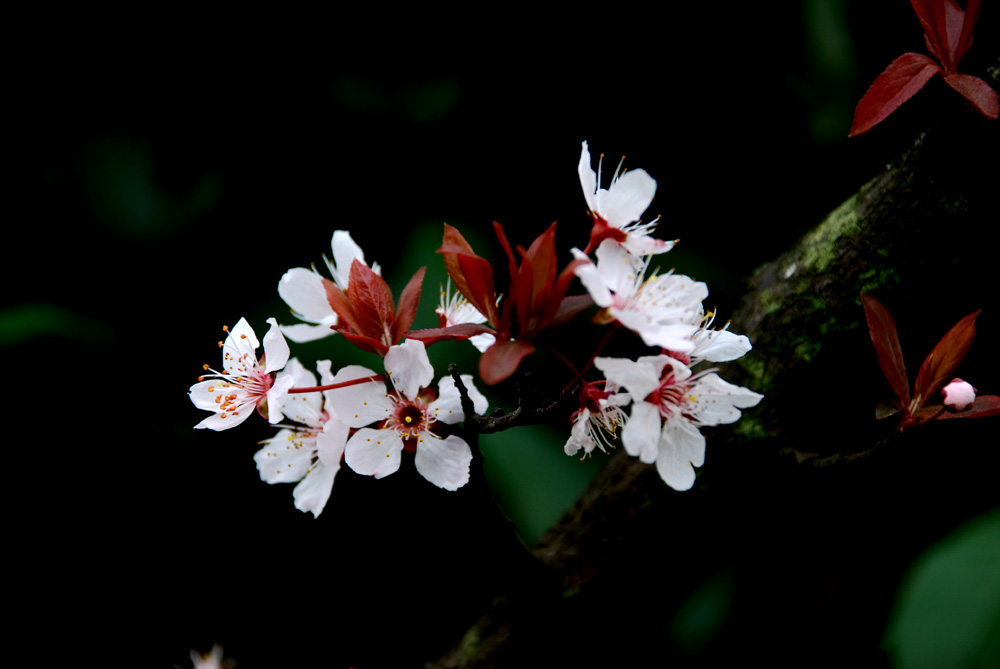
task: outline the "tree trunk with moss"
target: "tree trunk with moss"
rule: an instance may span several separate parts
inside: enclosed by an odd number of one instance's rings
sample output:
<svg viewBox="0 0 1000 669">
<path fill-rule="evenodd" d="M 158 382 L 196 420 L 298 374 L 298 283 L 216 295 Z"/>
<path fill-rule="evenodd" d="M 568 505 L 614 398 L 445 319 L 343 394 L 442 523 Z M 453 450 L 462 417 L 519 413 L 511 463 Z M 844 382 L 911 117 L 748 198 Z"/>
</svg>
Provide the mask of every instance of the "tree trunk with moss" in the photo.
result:
<svg viewBox="0 0 1000 669">
<path fill-rule="evenodd" d="M 895 437 L 893 419 L 875 421 L 874 408 L 892 397 L 872 350 L 859 295 L 870 292 L 895 315 L 911 380 L 924 356 L 959 317 L 983 307 L 977 340 L 966 364 L 982 392 L 997 393 L 997 360 L 985 338 L 998 339 L 996 247 L 985 238 L 997 229 L 998 167 L 989 141 L 961 129 L 922 134 L 909 150 L 824 219 L 794 247 L 755 271 L 732 321 L 732 331 L 749 336 L 754 350 L 719 371 L 723 378 L 763 394 L 766 398 L 735 424 L 706 430 L 707 458 L 694 490 L 682 494 L 668 489 L 653 468 L 619 451 L 565 517 L 542 538 L 527 561 L 512 572 L 509 587 L 437 667 L 566 666 L 567 661 L 602 661 L 606 657 L 627 665 L 632 652 L 636 659 L 673 634 L 684 602 L 703 590 L 697 584 L 726 581 L 726 551 L 750 550 L 746 543 L 760 540 L 751 528 L 760 526 L 785 538 L 824 512 L 860 521 L 861 533 L 879 531 L 867 520 L 890 494 L 912 499 L 944 463 L 933 461 L 943 441 L 973 444 L 978 470 L 995 466 L 997 458 L 979 447 L 995 439 L 996 418 L 949 422 L 969 425 L 921 428 Z M 983 493 L 959 504 L 959 515 L 996 502 L 995 494 Z M 784 513 L 798 520 L 787 525 L 757 520 Z M 692 544 L 685 537 L 702 537 L 714 523 L 720 533 Z M 762 570 L 780 569 L 772 556 Z M 810 527 L 804 536 L 823 536 Z M 657 610 L 652 621 L 644 610 Z M 857 499 L 846 493 L 855 486 Z"/>
</svg>

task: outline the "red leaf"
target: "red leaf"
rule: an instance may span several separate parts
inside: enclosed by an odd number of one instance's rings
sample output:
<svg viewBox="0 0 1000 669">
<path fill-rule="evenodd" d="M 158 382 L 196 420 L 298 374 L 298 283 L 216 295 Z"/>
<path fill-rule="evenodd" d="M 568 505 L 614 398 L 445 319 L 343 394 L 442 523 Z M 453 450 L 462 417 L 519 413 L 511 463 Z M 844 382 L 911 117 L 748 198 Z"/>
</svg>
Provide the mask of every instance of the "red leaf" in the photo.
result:
<svg viewBox="0 0 1000 669">
<path fill-rule="evenodd" d="M 348 290 L 348 297 L 359 327 L 357 333 L 391 346 L 393 342 L 389 341 L 393 328 L 395 317 L 395 307 L 389 287 L 382 278 L 363 263 L 355 259 L 351 266 Z"/>
<path fill-rule="evenodd" d="M 533 306 L 546 301 L 550 292 L 556 277 L 558 263 L 555 248 L 555 233 L 556 223 L 552 223 L 544 232 L 535 239 L 524 255 L 522 267 L 526 261 L 531 264 L 533 276 L 532 290 Z"/>
<path fill-rule="evenodd" d="M 909 388 L 901 349 L 894 320 L 885 307 L 869 295 L 862 293 L 861 298 L 864 308 L 871 338 L 882 371 L 900 402 L 903 409 L 910 405 Z"/>
<path fill-rule="evenodd" d="M 946 83 L 961 94 L 981 113 L 992 120 L 997 119 L 1000 109 L 997 94 L 984 80 L 970 75 L 960 74 L 952 74 L 944 77 Z"/>
<path fill-rule="evenodd" d="M 398 343 L 405 332 L 410 326 L 415 318 L 420 298 L 420 293 L 426 268 L 422 266 L 410 280 L 400 295 L 399 306 L 392 329 L 392 344 Z"/>
<path fill-rule="evenodd" d="M 922 88 L 931 77 L 942 71 L 936 63 L 926 56 L 914 53 L 906 53 L 895 60 L 879 75 L 859 102 L 856 109 L 854 120 L 849 136 L 853 137 L 867 131 L 883 120 L 897 108 Z"/>
<path fill-rule="evenodd" d="M 346 332 L 341 332 L 342 336 L 348 341 L 357 347 L 367 352 L 376 353 L 381 356 L 385 356 L 389 349 L 383 341 L 362 335 Z"/>
<path fill-rule="evenodd" d="M 980 10 L 980 0 L 969 0 L 964 15 L 964 19 L 961 34 L 958 40 L 954 45 L 954 60 L 956 67 L 960 58 L 964 55 L 971 45 L 973 36 L 972 34 L 978 18 Z"/>
<path fill-rule="evenodd" d="M 1000 415 L 1000 396 L 990 395 L 979 395 L 968 409 L 960 412 L 956 412 L 946 411 L 938 416 L 936 420 L 973 417 L 984 417 Z"/>
<path fill-rule="evenodd" d="M 482 324 L 464 323 L 448 327 L 411 330 L 405 333 L 405 338 L 421 340 L 428 345 L 447 339 L 464 340 L 479 334 L 495 334 L 494 330 Z"/>
<path fill-rule="evenodd" d="M 513 252 L 504 232 L 502 225 L 494 220 L 493 224 L 494 230 L 502 247 L 506 254 L 508 259 L 508 270 L 512 281 L 517 274 L 518 268 Z"/>
<path fill-rule="evenodd" d="M 355 332 L 360 332 L 360 327 L 355 317 L 354 312 L 345 294 L 338 288 L 334 282 L 324 278 L 322 281 L 325 289 L 328 302 L 339 318 L 337 329 L 341 331 L 345 326 Z"/>
<path fill-rule="evenodd" d="M 479 366 L 480 378 L 488 385 L 494 385 L 510 377 L 517 369 L 523 359 L 536 350 L 532 345 L 521 341 L 499 341 L 482 355 Z"/>
<path fill-rule="evenodd" d="M 975 320 L 981 309 L 963 318 L 946 333 L 925 359 L 919 370 L 914 386 L 911 413 L 915 413 L 927 399 L 939 390 L 953 377 L 956 370 L 966 355 L 975 335 Z"/>
<path fill-rule="evenodd" d="M 488 322 L 495 326 L 498 320 L 496 303 L 497 299 L 494 283 L 493 269 L 489 262 L 477 256 L 463 256 L 458 256 L 458 262 L 466 280 L 468 293 L 462 293 L 476 309 L 487 318 Z"/>
<path fill-rule="evenodd" d="M 946 72 L 953 72 L 957 62 L 956 53 L 965 20 L 965 14 L 953 0 L 910 0 L 924 31 L 926 44 L 929 52 L 943 64 Z"/>
</svg>

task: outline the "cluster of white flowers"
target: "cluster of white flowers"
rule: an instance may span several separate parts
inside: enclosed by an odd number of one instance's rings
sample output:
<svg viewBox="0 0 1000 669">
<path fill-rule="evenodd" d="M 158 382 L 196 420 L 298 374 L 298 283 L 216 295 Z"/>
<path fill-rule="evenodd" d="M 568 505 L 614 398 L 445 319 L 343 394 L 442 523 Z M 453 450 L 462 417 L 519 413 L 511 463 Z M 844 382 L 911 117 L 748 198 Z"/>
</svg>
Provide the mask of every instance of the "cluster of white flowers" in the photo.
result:
<svg viewBox="0 0 1000 669">
<path fill-rule="evenodd" d="M 647 463 L 654 463 L 663 480 L 675 490 L 691 489 L 695 479 L 694 468 L 704 464 L 705 441 L 698 428 L 738 421 L 741 409 L 755 406 L 763 396 L 724 381 L 712 370 L 696 372 L 691 368 L 701 362 L 723 362 L 738 359 L 752 348 L 748 338 L 723 330 L 710 330 L 714 314 L 706 315 L 702 302 L 709 296 L 707 286 L 686 276 L 673 274 L 646 276 L 651 255 L 667 251 L 673 246 L 648 237 L 654 226 L 639 219 L 652 202 L 657 183 L 642 170 L 619 175 L 620 165 L 607 191 L 600 187 L 600 166 L 596 175 L 591 167 L 589 149 L 584 142 L 579 168 L 581 181 L 595 226 L 590 240 L 597 245 L 594 263 L 587 253 L 573 248 L 574 257 L 583 262 L 574 270 L 602 312 L 599 320 L 619 323 L 639 336 L 645 344 L 663 349 L 661 355 L 640 357 L 636 360 L 599 357 L 593 363 L 606 377 L 603 392 L 593 384 L 585 384 L 580 410 L 574 416 L 574 426 L 565 447 L 567 455 L 603 449 L 622 424 L 622 441 L 627 452 Z M 631 415 L 626 419 L 622 407 L 632 403 Z"/>
<path fill-rule="evenodd" d="M 314 269 L 294 268 L 282 275 L 277 290 L 302 324 L 280 325 L 271 317 L 262 357 L 257 358 L 258 341 L 251 326 L 242 318 L 219 346 L 224 354 L 222 372 L 210 368 L 189 391 L 194 406 L 213 413 L 195 427 L 222 431 L 244 422 L 255 409 L 279 430 L 254 455 L 261 478 L 268 483 L 294 483 L 294 506 L 319 517 L 328 501 L 342 462 L 359 474 L 382 478 L 399 470 L 405 450 L 413 455 L 414 468 L 429 482 L 451 491 L 467 484 L 473 453 L 468 443 L 447 428 L 466 420 L 455 378 L 445 375 L 433 390 L 434 373 L 424 343 L 450 338 L 467 339 L 482 353 L 480 376 L 487 384 L 506 380 L 535 348 L 535 335 L 557 323 L 557 314 L 575 314 L 587 304 L 587 296 L 565 296 L 575 274 L 599 310 L 595 322 L 623 326 L 660 353 L 632 359 L 598 357 L 601 344 L 588 363 L 604 374 L 602 381 L 585 381 L 579 373 L 580 401 L 564 451 L 569 454 L 610 448 L 620 432 L 626 452 L 656 466 L 667 485 L 679 490 L 690 488 L 705 457 L 705 442 L 698 428 L 737 421 L 741 409 L 756 405 L 762 396 L 724 381 L 712 370 L 694 371 L 699 363 L 731 361 L 751 350 L 748 338 L 711 327 L 714 316 L 703 308 L 708 286 L 681 274 L 648 272 L 652 256 L 669 251 L 675 243 L 651 237 L 659 220 L 641 221 L 655 194 L 657 182 L 644 171 L 615 172 L 608 188 L 601 187 L 601 168 L 592 170 L 589 149 L 584 141 L 578 171 L 593 225 L 586 250 L 572 249 L 573 261 L 558 274 L 553 225 L 521 254 L 520 268 L 499 223 L 494 225 L 508 258 L 512 283 L 503 304 L 495 289 L 492 265 L 475 254 L 459 232 L 447 225 L 441 253 L 458 290 L 441 288 L 438 330 L 409 331 L 419 302 L 423 270 L 414 275 L 395 305 L 377 264 L 367 265 L 363 251 L 344 229 L 334 232 L 331 243 L 333 261 L 323 257 L 331 279 Z M 291 356 L 285 336 L 295 342 L 313 341 L 340 332 L 348 342 L 383 357 L 384 373 L 353 364 L 333 373 L 330 359 L 317 362 L 318 376 Z M 468 374 L 460 377 L 477 416 L 485 414 L 489 405 Z"/>
</svg>

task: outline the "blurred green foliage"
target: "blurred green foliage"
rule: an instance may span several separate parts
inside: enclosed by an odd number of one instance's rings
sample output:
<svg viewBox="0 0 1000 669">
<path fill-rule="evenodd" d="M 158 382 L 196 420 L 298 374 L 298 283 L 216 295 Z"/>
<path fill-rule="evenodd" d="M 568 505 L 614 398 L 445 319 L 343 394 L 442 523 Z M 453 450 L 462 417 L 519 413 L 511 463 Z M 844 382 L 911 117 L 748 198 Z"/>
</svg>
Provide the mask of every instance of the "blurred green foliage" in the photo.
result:
<svg viewBox="0 0 1000 669">
<path fill-rule="evenodd" d="M 899 592 L 884 641 L 895 666 L 907 669 L 942 667 L 972 667 L 985 669 L 1000 666 L 1000 508 L 996 508 L 966 523 L 923 553 L 912 565 Z"/>
</svg>

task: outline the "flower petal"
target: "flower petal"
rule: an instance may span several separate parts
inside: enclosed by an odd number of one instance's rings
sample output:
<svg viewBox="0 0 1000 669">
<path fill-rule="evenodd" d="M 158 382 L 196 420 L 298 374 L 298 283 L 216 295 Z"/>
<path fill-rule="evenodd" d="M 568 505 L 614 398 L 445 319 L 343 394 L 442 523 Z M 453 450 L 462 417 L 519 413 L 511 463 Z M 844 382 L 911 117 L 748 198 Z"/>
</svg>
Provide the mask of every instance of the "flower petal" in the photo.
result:
<svg viewBox="0 0 1000 669">
<path fill-rule="evenodd" d="M 327 401 L 325 407 L 329 414 L 337 416 L 345 425 L 354 428 L 363 427 L 388 418 L 394 406 L 386 391 L 385 383 L 378 380 L 337 389 L 324 391 Z M 356 365 L 351 365 L 341 369 L 334 378 L 334 383 L 341 383 L 346 381 L 377 376 L 372 370 Z"/>
<path fill-rule="evenodd" d="M 270 318 L 265 321 L 271 325 L 268 332 L 264 337 L 265 366 L 264 373 L 271 373 L 280 370 L 287 364 L 290 354 L 290 349 L 282 334 L 279 326 L 274 318 Z"/>
<path fill-rule="evenodd" d="M 631 415 L 622 432 L 622 438 L 627 454 L 634 456 L 639 456 L 643 462 L 651 463 L 657 458 L 658 446 L 661 436 L 661 420 L 657 407 L 645 401 L 639 401 L 633 407 Z"/>
<path fill-rule="evenodd" d="M 255 453 L 254 459 L 262 480 L 270 484 L 294 482 L 300 481 L 306 474 L 310 467 L 315 450 L 316 432 L 311 430 L 303 431 L 295 431 L 288 429 L 282 429 L 272 438 L 261 442 L 262 448 Z"/>
<path fill-rule="evenodd" d="M 465 485 L 469 479 L 469 468 L 472 458 L 471 449 L 463 439 L 453 435 L 443 439 L 434 438 L 426 432 L 424 438 L 419 442 L 415 457 L 416 469 L 424 478 L 442 488 L 453 491 Z"/>
<path fill-rule="evenodd" d="M 704 437 L 700 433 L 689 421 L 683 419 L 667 420 L 662 432 L 656 464 L 659 475 L 672 488 L 679 491 L 688 490 L 693 486 L 695 479 L 694 466 L 700 466 L 704 463 L 705 445 Z"/>
<path fill-rule="evenodd" d="M 465 421 L 465 416 L 461 406 L 461 397 L 452 377 L 446 376 L 439 381 L 439 394 L 437 399 L 428 406 L 428 410 L 435 419 L 449 425 Z M 462 380 L 473 403 L 474 409 L 477 414 L 484 414 L 488 408 L 488 401 L 475 386 L 472 375 L 461 375 Z"/>
<path fill-rule="evenodd" d="M 385 357 L 385 368 L 390 375 L 390 379 L 394 387 L 406 397 L 411 399 L 416 397 L 420 389 L 428 386 L 433 382 L 434 371 L 429 361 L 424 343 L 418 340 L 406 340 L 404 343 L 391 347 Z"/>
<path fill-rule="evenodd" d="M 689 401 L 691 405 L 690 412 L 701 425 L 715 425 L 735 422 L 742 415 L 738 408 L 748 408 L 758 404 L 763 396 L 746 388 L 734 385 L 724 380 L 715 373 L 706 375 L 695 381 L 690 390 Z"/>
<path fill-rule="evenodd" d="M 403 445 L 402 439 L 397 433 L 391 430 L 377 430 L 364 428 L 359 430 L 346 444 L 345 455 L 345 461 L 356 472 L 363 475 L 369 475 L 379 478 L 395 473 L 400 468 Z"/>
<path fill-rule="evenodd" d="M 302 320 L 314 323 L 320 323 L 332 316 L 334 322 L 331 324 L 336 324 L 336 315 L 328 302 L 322 276 L 317 272 L 304 268 L 293 268 L 285 273 L 280 280 L 278 286 L 278 294 L 288 305 L 296 316 Z"/>
<path fill-rule="evenodd" d="M 613 227 L 620 228 L 631 222 L 639 220 L 642 215 L 650 205 L 655 194 L 657 185 L 655 179 L 642 169 L 629 171 L 619 177 L 606 192 L 600 203 L 601 209 L 600 213 Z"/>
<path fill-rule="evenodd" d="M 339 464 L 334 468 L 317 461 L 293 491 L 293 499 L 296 508 L 304 512 L 311 512 L 316 518 L 322 512 L 331 494 L 335 476 L 339 468 Z"/>
<path fill-rule="evenodd" d="M 578 172 L 584 194 L 588 207 L 592 211 L 596 211 L 596 202 L 595 195 L 598 186 L 596 173 L 592 168 L 591 156 L 589 150 L 588 144 L 585 140 L 582 144 L 582 149 L 580 159 L 578 165 Z"/>
</svg>

